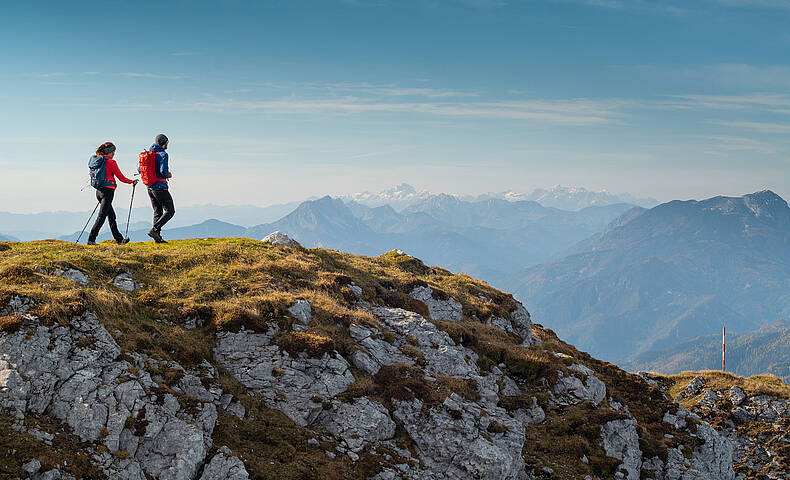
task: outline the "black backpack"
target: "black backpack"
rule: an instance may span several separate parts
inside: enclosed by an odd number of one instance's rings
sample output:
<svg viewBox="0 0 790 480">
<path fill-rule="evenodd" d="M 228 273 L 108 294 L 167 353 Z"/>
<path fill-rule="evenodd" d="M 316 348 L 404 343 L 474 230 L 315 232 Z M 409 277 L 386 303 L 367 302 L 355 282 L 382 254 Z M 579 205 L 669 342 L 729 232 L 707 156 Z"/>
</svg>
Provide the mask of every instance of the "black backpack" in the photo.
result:
<svg viewBox="0 0 790 480">
<path fill-rule="evenodd" d="M 106 179 L 106 157 L 102 155 L 95 155 L 97 156 L 92 156 L 88 163 L 90 178 L 90 183 L 94 188 L 99 189 L 106 187 L 108 183 Z"/>
</svg>

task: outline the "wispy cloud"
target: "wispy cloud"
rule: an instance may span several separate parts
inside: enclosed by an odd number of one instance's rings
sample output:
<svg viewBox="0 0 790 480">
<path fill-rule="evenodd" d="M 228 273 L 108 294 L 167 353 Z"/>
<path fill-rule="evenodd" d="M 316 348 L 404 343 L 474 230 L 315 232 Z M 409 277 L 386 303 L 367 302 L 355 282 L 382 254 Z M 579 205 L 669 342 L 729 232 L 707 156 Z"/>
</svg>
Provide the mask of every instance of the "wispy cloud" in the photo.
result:
<svg viewBox="0 0 790 480">
<path fill-rule="evenodd" d="M 593 7 L 597 7 L 615 10 L 627 10 L 645 13 L 656 13 L 678 15 L 683 15 L 693 13 L 704 13 L 709 12 L 714 8 L 728 7 L 735 8 L 757 8 L 790 9 L 790 0 L 664 0 L 660 1 L 652 0 L 548 0 L 555 2 L 580 4 Z"/>
<path fill-rule="evenodd" d="M 568 3 L 579 4 L 592 7 L 597 7 L 615 10 L 625 10 L 644 13 L 651 13 L 669 15 L 684 15 L 694 12 L 690 8 L 696 2 L 692 1 L 678 2 L 664 1 L 660 2 L 648 0 L 549 0 L 558 3 Z"/>
<path fill-rule="evenodd" d="M 357 159 L 374 157 L 394 153 L 400 152 L 406 150 L 406 147 L 398 146 L 399 147 L 394 147 L 375 151 L 362 153 L 350 156 L 349 159 Z"/>
<path fill-rule="evenodd" d="M 739 136 L 735 137 L 731 136 L 718 136 L 715 135 L 702 137 L 706 140 L 710 142 L 709 151 L 719 153 L 740 152 L 747 151 L 769 155 L 776 154 L 777 150 L 775 146 L 749 138 Z"/>
<path fill-rule="evenodd" d="M 702 95 L 698 94 L 678 95 L 667 95 L 668 100 L 664 102 L 657 102 L 656 107 L 661 108 L 691 109 L 700 110 L 704 109 L 715 110 L 743 110 L 760 111 L 783 114 L 790 113 L 790 95 L 775 93 L 756 93 L 754 94 L 732 95 Z"/>
<path fill-rule="evenodd" d="M 775 89 L 790 90 L 790 66 L 781 64 L 773 65 L 756 65 L 733 63 L 719 63 L 721 64 L 699 65 L 671 72 L 671 73 L 709 84 L 723 85 L 731 88 L 764 89 Z"/>
<path fill-rule="evenodd" d="M 444 117 L 519 120 L 570 125 L 598 125 L 622 123 L 624 113 L 619 110 L 623 103 L 616 101 L 597 101 L 584 99 L 549 101 L 500 101 L 478 102 L 374 102 L 351 97 L 336 99 L 324 100 L 290 98 L 273 100 L 251 101 L 217 98 L 205 101 L 186 104 L 185 108 L 198 111 L 210 111 L 228 113 L 259 112 L 270 114 L 305 115 L 327 114 L 334 115 L 346 115 L 368 113 L 403 114 L 415 114 Z"/>
<path fill-rule="evenodd" d="M 483 94 L 479 91 L 424 87 L 426 86 L 413 87 L 391 84 L 380 84 L 364 82 L 305 82 L 283 83 L 266 82 L 256 85 L 264 87 L 281 90 L 302 91 L 319 91 L 339 94 L 343 93 L 356 95 L 393 96 L 407 96 L 431 98 L 472 97 L 478 97 Z"/>
<path fill-rule="evenodd" d="M 716 121 L 714 123 L 719 125 L 737 129 L 742 129 L 755 131 L 760 133 L 779 134 L 790 134 L 790 124 L 763 122 L 722 121 Z"/>
<path fill-rule="evenodd" d="M 66 76 L 70 74 L 63 72 L 52 72 L 48 73 L 38 73 L 28 74 L 27 76 L 34 78 L 41 79 L 58 78 Z"/>
<path fill-rule="evenodd" d="M 734 7 L 765 7 L 785 9 L 790 9 L 790 0 L 713 0 L 718 4 Z"/>
<path fill-rule="evenodd" d="M 118 74 L 125 77 L 134 78 L 162 79 L 172 80 L 183 79 L 188 77 L 182 76 L 175 76 L 165 75 L 150 73 L 141 73 L 126 72 Z"/>
</svg>

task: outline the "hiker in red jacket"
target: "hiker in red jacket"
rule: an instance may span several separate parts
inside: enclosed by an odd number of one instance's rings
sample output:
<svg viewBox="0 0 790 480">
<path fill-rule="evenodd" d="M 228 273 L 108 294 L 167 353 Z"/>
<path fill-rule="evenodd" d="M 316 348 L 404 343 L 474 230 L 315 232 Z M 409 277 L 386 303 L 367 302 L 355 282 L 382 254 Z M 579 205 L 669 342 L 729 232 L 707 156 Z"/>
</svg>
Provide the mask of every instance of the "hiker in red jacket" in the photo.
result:
<svg viewBox="0 0 790 480">
<path fill-rule="evenodd" d="M 100 204 L 99 213 L 89 235 L 87 245 L 96 245 L 96 239 L 100 230 L 107 218 L 113 236 L 118 244 L 125 244 L 129 242 L 129 238 L 124 238 L 117 227 L 116 216 L 112 204 L 116 187 L 116 178 L 124 183 L 137 185 L 138 180 L 130 180 L 122 174 L 114 158 L 116 147 L 112 142 L 106 142 L 97 148 L 96 152 L 89 161 L 88 165 L 91 177 L 91 184 L 96 190 L 96 198 Z"/>
</svg>

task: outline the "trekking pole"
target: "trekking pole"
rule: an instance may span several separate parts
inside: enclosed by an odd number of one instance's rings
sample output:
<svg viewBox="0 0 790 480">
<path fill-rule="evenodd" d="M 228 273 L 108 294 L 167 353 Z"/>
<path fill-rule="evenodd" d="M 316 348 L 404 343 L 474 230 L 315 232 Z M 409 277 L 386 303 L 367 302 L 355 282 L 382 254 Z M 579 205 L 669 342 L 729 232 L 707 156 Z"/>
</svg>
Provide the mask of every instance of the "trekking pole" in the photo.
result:
<svg viewBox="0 0 790 480">
<path fill-rule="evenodd" d="M 127 221 L 126 232 L 124 236 L 128 238 L 128 232 L 133 202 L 136 186 L 136 184 L 133 184 L 133 189 L 131 197 L 130 206 L 128 214 Z"/>
<path fill-rule="evenodd" d="M 98 202 L 85 225 L 80 234 L 74 244 L 78 244 L 81 238 L 81 237 L 84 233 L 94 214 L 99 206 L 101 202 Z"/>
</svg>

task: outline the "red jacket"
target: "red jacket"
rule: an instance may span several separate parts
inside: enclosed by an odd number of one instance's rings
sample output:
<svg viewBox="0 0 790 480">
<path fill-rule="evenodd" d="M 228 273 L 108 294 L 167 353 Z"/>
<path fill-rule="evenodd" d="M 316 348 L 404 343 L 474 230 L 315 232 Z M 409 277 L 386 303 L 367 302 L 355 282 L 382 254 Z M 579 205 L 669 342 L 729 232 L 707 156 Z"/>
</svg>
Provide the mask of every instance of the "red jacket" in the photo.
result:
<svg viewBox="0 0 790 480">
<path fill-rule="evenodd" d="M 121 182 L 129 184 L 133 183 L 133 181 L 124 176 L 121 172 L 118 166 L 116 161 L 112 158 L 107 157 L 105 161 L 106 175 L 106 180 L 108 184 L 106 188 L 115 189 L 116 187 L 116 176 Z"/>
</svg>

